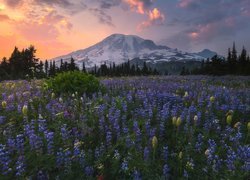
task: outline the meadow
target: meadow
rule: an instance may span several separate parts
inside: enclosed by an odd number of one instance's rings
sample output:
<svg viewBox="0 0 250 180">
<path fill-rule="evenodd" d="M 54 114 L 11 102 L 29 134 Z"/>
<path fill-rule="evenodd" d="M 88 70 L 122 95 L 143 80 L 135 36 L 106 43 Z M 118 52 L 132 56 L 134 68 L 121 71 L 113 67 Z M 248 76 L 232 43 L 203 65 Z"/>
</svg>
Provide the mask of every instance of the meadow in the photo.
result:
<svg viewBox="0 0 250 180">
<path fill-rule="evenodd" d="M 105 93 L 97 93 L 90 95 L 82 95 L 77 92 L 70 94 L 58 96 L 50 90 L 44 89 L 42 80 L 23 81 L 7 81 L 0 83 L 0 179 L 36 179 L 40 180 L 51 179 L 184 179 L 246 179 L 250 177 L 250 148 L 249 144 L 250 128 L 250 77 L 238 77 L 230 76 L 218 77 L 196 76 L 167 76 L 161 77 L 109 78 L 100 80 L 107 89 Z"/>
</svg>

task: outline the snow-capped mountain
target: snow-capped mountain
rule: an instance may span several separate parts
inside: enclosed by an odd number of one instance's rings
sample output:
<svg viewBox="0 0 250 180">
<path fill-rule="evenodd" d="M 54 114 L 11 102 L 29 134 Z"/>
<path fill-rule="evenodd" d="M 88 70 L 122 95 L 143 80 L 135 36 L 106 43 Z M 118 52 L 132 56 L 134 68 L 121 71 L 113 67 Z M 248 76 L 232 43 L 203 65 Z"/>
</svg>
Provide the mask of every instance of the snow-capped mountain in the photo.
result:
<svg viewBox="0 0 250 180">
<path fill-rule="evenodd" d="M 216 55 L 217 55 L 217 53 L 208 49 L 204 49 L 203 51 L 196 53 L 196 54 L 205 58 L 210 58 Z"/>
<path fill-rule="evenodd" d="M 137 36 L 131 35 L 113 34 L 102 41 L 88 48 L 81 50 L 76 51 L 69 54 L 52 59 L 59 65 L 61 58 L 64 61 L 70 61 L 71 57 L 75 59 L 76 64 L 78 64 L 80 68 L 84 60 L 86 68 L 90 68 L 95 66 L 99 66 L 104 63 L 108 64 L 114 62 L 116 64 L 120 64 L 129 60 L 137 58 L 142 59 L 146 59 L 152 63 L 162 62 L 177 61 L 183 61 L 194 60 L 199 61 L 207 58 L 209 52 L 201 53 L 193 53 L 183 52 L 176 49 L 172 49 L 166 46 L 157 45 L 151 40 L 146 40 Z"/>
</svg>

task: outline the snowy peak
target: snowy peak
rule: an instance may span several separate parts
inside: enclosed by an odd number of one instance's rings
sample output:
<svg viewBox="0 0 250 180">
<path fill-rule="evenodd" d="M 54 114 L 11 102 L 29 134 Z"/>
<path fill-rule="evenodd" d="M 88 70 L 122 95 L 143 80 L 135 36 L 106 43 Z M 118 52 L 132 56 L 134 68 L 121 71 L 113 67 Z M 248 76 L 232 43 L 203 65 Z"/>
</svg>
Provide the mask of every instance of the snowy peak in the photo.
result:
<svg viewBox="0 0 250 180">
<path fill-rule="evenodd" d="M 147 49 L 152 50 L 161 48 L 164 49 L 168 49 L 168 47 L 161 46 L 157 46 L 152 40 L 145 40 L 137 36 L 133 35 L 114 34 L 113 34 L 94 46 L 94 47 L 98 46 L 105 47 L 109 50 L 121 50 L 125 52 L 135 53 L 143 49 Z"/>
<path fill-rule="evenodd" d="M 70 61 L 71 57 L 75 59 L 80 68 L 84 61 L 86 67 L 89 68 L 96 66 L 99 66 L 104 63 L 108 64 L 113 62 L 117 65 L 136 58 L 139 59 L 147 59 L 153 63 L 173 61 L 178 61 L 195 60 L 199 61 L 208 58 L 206 57 L 210 54 L 210 50 L 205 50 L 199 53 L 193 53 L 183 52 L 176 49 L 172 49 L 166 46 L 157 45 L 151 40 L 144 39 L 138 36 L 132 35 L 112 34 L 100 42 L 88 48 L 76 51 L 69 54 L 52 59 L 55 60 L 57 65 L 59 65 L 62 58 L 64 62 L 65 61 Z"/>
<path fill-rule="evenodd" d="M 217 55 L 217 53 L 208 49 L 205 49 L 200 52 L 196 53 L 196 54 L 205 58 L 211 58 L 216 55 Z"/>
</svg>

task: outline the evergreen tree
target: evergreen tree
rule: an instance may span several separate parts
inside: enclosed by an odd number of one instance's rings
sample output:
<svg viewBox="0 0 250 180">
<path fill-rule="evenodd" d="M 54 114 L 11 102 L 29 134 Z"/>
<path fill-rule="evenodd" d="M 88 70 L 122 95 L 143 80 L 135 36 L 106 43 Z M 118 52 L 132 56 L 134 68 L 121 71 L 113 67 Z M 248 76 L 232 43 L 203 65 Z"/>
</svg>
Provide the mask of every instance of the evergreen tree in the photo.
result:
<svg viewBox="0 0 250 180">
<path fill-rule="evenodd" d="M 82 66 L 82 72 L 86 73 L 85 61 L 84 63 L 83 61 Z"/>
<path fill-rule="evenodd" d="M 143 64 L 142 73 L 143 75 L 147 75 L 148 73 L 148 68 L 146 63 L 145 60 Z"/>
<path fill-rule="evenodd" d="M 235 45 L 235 41 L 233 44 L 232 55 L 232 64 L 236 64 L 237 60 L 237 53 Z"/>
<path fill-rule="evenodd" d="M 241 54 L 239 58 L 239 62 L 243 64 L 245 64 L 247 60 L 247 52 L 244 46 L 243 47 Z"/>
<path fill-rule="evenodd" d="M 75 60 L 71 57 L 70 63 L 69 66 L 69 70 L 72 71 L 76 70 Z"/>
<path fill-rule="evenodd" d="M 60 70 L 61 72 L 65 70 L 64 67 L 63 59 L 61 59 L 60 62 Z"/>
</svg>

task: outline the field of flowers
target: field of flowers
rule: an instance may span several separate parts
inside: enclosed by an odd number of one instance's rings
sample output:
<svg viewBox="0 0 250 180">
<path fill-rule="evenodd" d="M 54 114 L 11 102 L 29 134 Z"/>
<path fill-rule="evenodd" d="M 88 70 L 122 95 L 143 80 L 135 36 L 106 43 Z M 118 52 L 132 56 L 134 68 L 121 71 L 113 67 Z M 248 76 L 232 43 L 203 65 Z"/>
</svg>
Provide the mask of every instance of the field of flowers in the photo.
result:
<svg viewBox="0 0 250 180">
<path fill-rule="evenodd" d="M 105 94 L 97 93 L 90 97 L 76 93 L 57 97 L 53 92 L 42 89 L 43 81 L 16 81 L 0 83 L 0 179 L 36 179 L 40 180 L 51 179 L 199 179 L 248 179 L 250 174 L 250 122 L 250 77 L 207 77 L 203 76 L 187 77 L 146 77 L 107 79 L 101 79 L 107 90 Z"/>
</svg>

